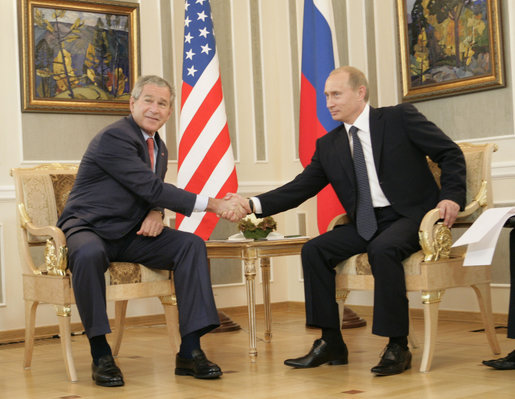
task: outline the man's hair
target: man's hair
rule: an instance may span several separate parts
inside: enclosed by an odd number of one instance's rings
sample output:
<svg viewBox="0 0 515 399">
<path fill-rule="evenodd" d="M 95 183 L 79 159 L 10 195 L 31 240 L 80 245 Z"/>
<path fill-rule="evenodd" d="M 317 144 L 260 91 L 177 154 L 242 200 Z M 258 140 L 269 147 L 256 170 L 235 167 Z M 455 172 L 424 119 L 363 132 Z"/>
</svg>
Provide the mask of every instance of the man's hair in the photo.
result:
<svg viewBox="0 0 515 399">
<path fill-rule="evenodd" d="M 364 101 L 367 102 L 369 98 L 369 88 L 368 81 L 366 77 L 363 72 L 356 68 L 351 66 L 344 66 L 337 68 L 332 71 L 329 76 L 339 73 L 344 72 L 348 73 L 349 77 L 348 82 L 349 85 L 353 90 L 357 90 L 360 86 L 364 86 L 366 90 L 365 94 Z"/>
<path fill-rule="evenodd" d="M 136 82 L 132 90 L 131 95 L 136 101 L 138 99 L 145 85 L 149 84 L 153 84 L 159 87 L 167 87 L 170 92 L 170 106 L 175 98 L 175 92 L 172 86 L 164 79 L 158 76 L 154 75 L 145 75 L 139 77 Z"/>
</svg>

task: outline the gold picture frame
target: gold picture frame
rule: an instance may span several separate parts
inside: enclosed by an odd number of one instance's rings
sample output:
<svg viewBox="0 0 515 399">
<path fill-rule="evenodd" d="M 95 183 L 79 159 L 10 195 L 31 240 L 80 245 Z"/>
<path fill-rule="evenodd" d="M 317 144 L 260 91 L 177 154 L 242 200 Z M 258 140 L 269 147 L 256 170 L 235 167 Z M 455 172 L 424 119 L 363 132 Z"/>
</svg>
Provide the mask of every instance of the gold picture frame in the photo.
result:
<svg viewBox="0 0 515 399">
<path fill-rule="evenodd" d="M 505 87 L 505 82 L 500 7 L 500 0 L 479 0 L 475 1 L 457 0 L 397 0 L 398 26 L 400 45 L 402 100 L 413 102 L 477 91 Z"/>
<path fill-rule="evenodd" d="M 19 0 L 18 7 L 20 34 L 22 108 L 23 112 L 44 112 L 67 113 L 107 114 L 121 115 L 128 114 L 130 93 L 139 73 L 139 4 L 125 2 L 82 0 Z"/>
</svg>

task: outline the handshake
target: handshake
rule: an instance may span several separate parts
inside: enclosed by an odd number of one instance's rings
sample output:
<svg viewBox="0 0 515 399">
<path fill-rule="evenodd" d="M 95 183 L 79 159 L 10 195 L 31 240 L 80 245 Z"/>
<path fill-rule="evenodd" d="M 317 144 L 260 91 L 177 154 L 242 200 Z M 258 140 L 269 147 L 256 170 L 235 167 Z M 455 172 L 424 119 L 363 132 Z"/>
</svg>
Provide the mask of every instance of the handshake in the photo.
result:
<svg viewBox="0 0 515 399">
<path fill-rule="evenodd" d="M 252 212 L 248 199 L 241 196 L 235 193 L 227 193 L 223 199 L 215 198 L 209 198 L 208 206 L 206 210 L 215 213 L 219 216 L 232 222 L 237 222 Z"/>
</svg>

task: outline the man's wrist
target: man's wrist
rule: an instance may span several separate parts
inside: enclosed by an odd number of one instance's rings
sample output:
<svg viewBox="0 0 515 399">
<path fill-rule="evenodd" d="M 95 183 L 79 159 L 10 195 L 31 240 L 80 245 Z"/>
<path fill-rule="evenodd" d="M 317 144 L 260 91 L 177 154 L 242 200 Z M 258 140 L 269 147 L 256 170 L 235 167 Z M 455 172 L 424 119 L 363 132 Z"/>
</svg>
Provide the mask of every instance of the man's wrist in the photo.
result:
<svg viewBox="0 0 515 399">
<path fill-rule="evenodd" d="M 255 213 L 255 209 L 253 201 L 251 198 L 248 198 L 249 208 L 250 206 L 251 212 L 251 213 Z"/>
</svg>

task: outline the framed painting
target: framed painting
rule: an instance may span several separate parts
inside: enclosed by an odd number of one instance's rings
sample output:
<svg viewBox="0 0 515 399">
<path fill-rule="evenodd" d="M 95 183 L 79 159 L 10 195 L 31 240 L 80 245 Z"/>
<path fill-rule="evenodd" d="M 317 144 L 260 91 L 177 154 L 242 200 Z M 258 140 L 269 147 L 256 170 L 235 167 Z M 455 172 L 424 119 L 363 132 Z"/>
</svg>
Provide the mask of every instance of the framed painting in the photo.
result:
<svg viewBox="0 0 515 399">
<path fill-rule="evenodd" d="M 401 78 L 402 84 L 402 100 L 412 102 L 476 91 L 503 87 L 505 86 L 500 7 L 500 0 L 397 0 L 398 26 L 400 41 Z"/>
<path fill-rule="evenodd" d="M 95 114 L 125 114 L 129 112 L 129 103 L 130 93 L 139 73 L 139 5 L 134 3 L 107 1 L 79 0 L 19 0 L 19 7 L 21 68 L 22 108 L 24 112 L 88 113 Z"/>
</svg>

